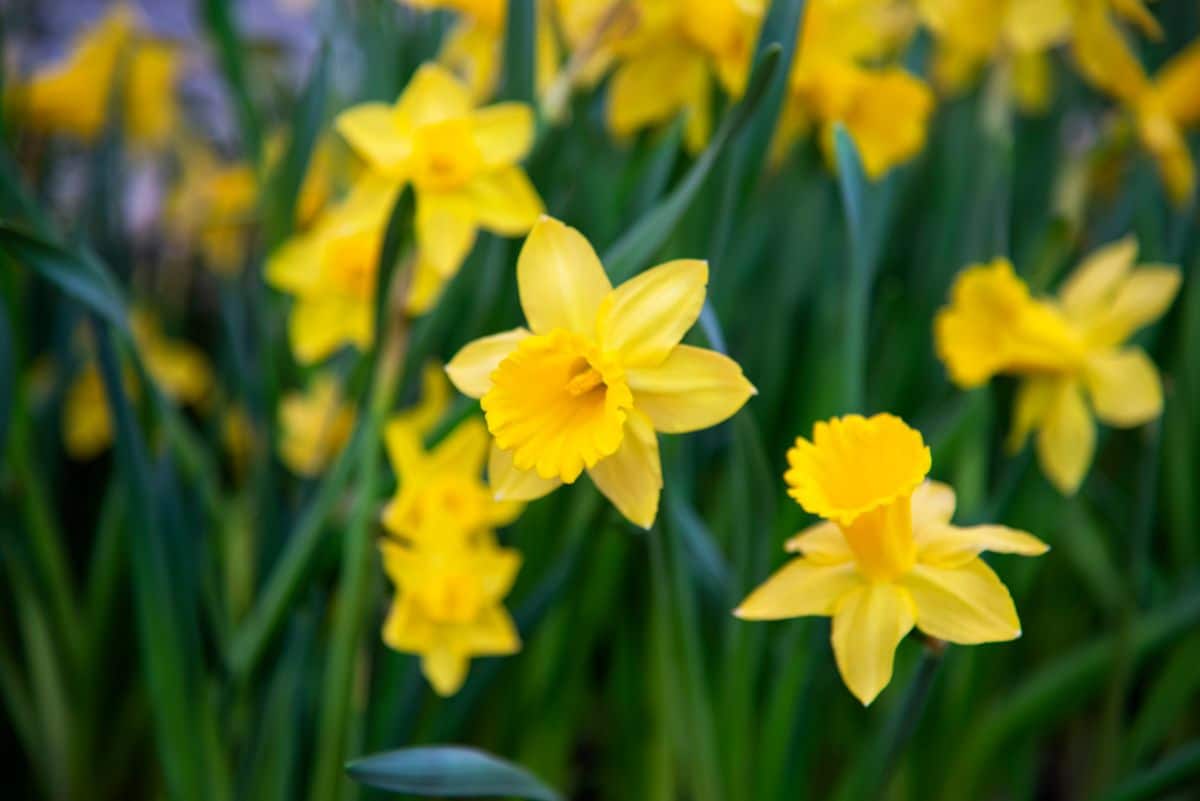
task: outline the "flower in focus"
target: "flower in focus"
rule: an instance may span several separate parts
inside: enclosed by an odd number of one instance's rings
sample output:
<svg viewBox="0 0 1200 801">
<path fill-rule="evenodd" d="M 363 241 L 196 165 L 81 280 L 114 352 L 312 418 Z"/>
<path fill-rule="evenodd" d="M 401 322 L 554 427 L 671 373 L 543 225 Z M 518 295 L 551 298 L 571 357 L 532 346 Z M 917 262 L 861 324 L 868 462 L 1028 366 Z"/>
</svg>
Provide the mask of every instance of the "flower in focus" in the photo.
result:
<svg viewBox="0 0 1200 801">
<path fill-rule="evenodd" d="M 124 77 L 122 117 L 127 138 L 136 143 L 152 146 L 161 145 L 175 129 L 177 106 L 174 96 L 174 86 L 179 72 L 180 58 L 174 46 L 141 37 L 134 11 L 123 3 L 116 3 L 108 13 L 80 35 L 64 58 L 14 86 L 13 95 L 22 106 L 25 116 L 40 130 L 65 133 L 90 142 L 100 136 L 108 116 L 110 99 L 119 77 Z"/>
<path fill-rule="evenodd" d="M 899 66 L 879 66 L 880 60 L 893 55 L 911 32 L 911 16 L 904 5 L 893 0 L 815 0 L 807 6 L 788 83 L 788 91 L 772 147 L 772 161 L 778 161 L 799 137 L 804 135 L 815 125 L 820 127 L 820 140 L 829 163 L 834 163 L 833 140 L 834 123 L 842 122 L 855 140 L 868 175 L 875 179 L 917 154 L 924 145 L 928 120 L 934 105 L 934 96 L 924 82 Z"/>
<path fill-rule="evenodd" d="M 462 393 L 481 400 L 492 442 L 488 468 L 490 486 L 499 500 L 533 500 L 565 483 L 573 483 L 585 469 L 602 493 L 633 523 L 648 528 L 656 517 L 662 480 L 656 431 L 676 434 L 710 427 L 732 416 L 755 391 L 736 362 L 719 353 L 679 343 L 701 313 L 708 274 L 705 261 L 677 260 L 654 267 L 614 289 L 592 247 L 578 231 L 545 216 L 533 228 L 518 257 L 517 274 L 521 303 L 529 326 L 479 339 L 465 346 L 447 366 L 447 374 Z"/>
<path fill-rule="evenodd" d="M 1034 298 L 1006 260 L 969 267 L 960 274 L 952 288 L 950 305 L 938 311 L 934 326 L 937 351 L 952 380 L 962 388 L 978 386 L 1000 373 L 1020 376 L 1009 445 L 1019 451 L 1031 433 L 1037 431 L 1036 451 L 1043 471 L 1060 492 L 1071 495 L 1079 488 L 1092 460 L 1095 446 L 1093 415 L 1109 425 L 1131 428 L 1156 418 L 1162 410 L 1162 387 L 1158 370 L 1143 349 L 1124 344 L 1135 331 L 1159 318 L 1170 305 L 1182 281 L 1178 269 L 1168 265 L 1145 265 L 1134 268 L 1138 243 L 1128 236 L 1093 252 L 1065 282 L 1056 300 Z"/>
<path fill-rule="evenodd" d="M 746 620 L 773 620 L 805 616 L 832 617 L 832 645 L 840 674 L 850 691 L 865 705 L 870 704 L 891 680 L 895 647 L 915 627 L 930 637 L 963 645 L 1012 640 L 1022 632 L 1009 590 L 979 556 L 984 550 L 1033 556 L 1046 552 L 1047 546 L 1031 535 L 993 524 L 959 528 L 951 523 L 955 505 L 955 492 L 945 484 L 925 480 L 931 464 L 929 451 L 920 434 L 893 415 L 881 414 L 868 418 L 852 415 L 816 423 L 811 441 L 800 437 L 788 454 L 787 482 L 790 495 L 807 511 L 824 519 L 787 541 L 787 551 L 799 554 L 749 595 L 733 613 Z"/>
<path fill-rule="evenodd" d="M 339 379 L 331 372 L 323 372 L 314 377 L 305 391 L 288 393 L 280 400 L 279 419 L 281 438 L 279 447 L 281 460 L 294 474 L 313 478 L 324 470 L 341 451 L 351 435 L 356 417 L 354 407 L 345 401 Z"/>
<path fill-rule="evenodd" d="M 310 229 L 291 238 L 271 254 L 266 266 L 266 281 L 276 289 L 293 295 L 294 301 L 289 318 L 289 338 L 293 352 L 301 363 L 310 364 L 326 358 L 345 344 L 364 350 L 373 343 L 375 320 L 375 290 L 381 249 L 388 218 L 397 192 L 394 184 L 368 176 L 360 180 L 345 199 L 320 214 Z"/>
<path fill-rule="evenodd" d="M 475 109 L 468 88 L 442 67 L 428 63 L 420 67 L 395 105 L 374 102 L 358 105 L 337 116 L 337 129 L 379 178 L 399 184 L 411 180 L 417 197 L 415 222 L 418 259 L 413 284 L 426 288 L 421 305 L 410 302 L 410 312 L 420 313 L 436 294 L 427 291 L 431 279 L 442 286 L 456 273 L 473 244 L 479 227 L 507 237 L 526 233 L 543 210 L 541 199 L 518 163 L 532 147 L 534 131 L 533 111 L 527 104 L 508 102 Z"/>
</svg>

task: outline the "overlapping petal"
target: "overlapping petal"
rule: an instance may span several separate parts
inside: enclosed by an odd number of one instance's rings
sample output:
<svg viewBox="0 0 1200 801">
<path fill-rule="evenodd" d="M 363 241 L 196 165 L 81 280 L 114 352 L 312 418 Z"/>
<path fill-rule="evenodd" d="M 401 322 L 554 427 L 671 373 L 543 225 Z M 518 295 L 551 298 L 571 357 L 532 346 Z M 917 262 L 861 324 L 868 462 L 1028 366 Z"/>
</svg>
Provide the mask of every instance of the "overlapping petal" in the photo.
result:
<svg viewBox="0 0 1200 801">
<path fill-rule="evenodd" d="M 744 376 L 739 365 L 728 357 L 713 351 L 686 345 L 679 345 L 672 349 L 664 361 L 653 367 L 627 370 L 627 380 L 634 394 L 635 407 L 649 417 L 656 430 L 666 433 L 681 433 L 711 427 L 731 417 L 757 391 Z"/>
<path fill-rule="evenodd" d="M 1110 425 L 1125 427 L 1140 425 L 1158 417 L 1162 410 L 1163 403 L 1161 382 L 1157 368 L 1142 348 L 1132 348 L 1106 350 L 1091 357 L 1086 367 L 1084 380 L 1097 417 Z"/>
<path fill-rule="evenodd" d="M 696 321 L 704 304 L 708 273 L 707 263 L 701 260 L 688 259 L 669 262 L 650 269 L 627 281 L 612 291 L 601 308 L 597 325 L 597 337 L 606 349 L 618 353 L 626 367 L 652 367 L 662 363 Z"/>
<path fill-rule="evenodd" d="M 916 625 L 925 633 L 936 638 L 960 644 L 975 644 L 1015 639 L 1021 632 L 1019 620 L 1008 590 L 992 570 L 980 559 L 973 559 L 962 565 L 950 568 L 918 563 L 902 582 L 916 606 Z"/>
<path fill-rule="evenodd" d="M 737 617 L 747 620 L 776 620 L 813 615 L 832 616 L 842 599 L 864 587 L 864 579 L 850 563 L 832 564 L 821 564 L 807 557 L 792 559 L 751 593 L 733 612 Z"/>
<path fill-rule="evenodd" d="M 478 339 L 464 346 L 451 360 L 446 366 L 446 373 L 459 391 L 472 398 L 481 398 L 491 387 L 491 375 L 503 359 L 507 357 L 530 332 L 524 328 L 517 328 L 508 331 Z"/>
<path fill-rule="evenodd" d="M 518 257 L 517 276 L 521 304 L 530 327 L 536 333 L 542 334 L 561 328 L 590 337 L 594 335 L 597 312 L 612 287 L 601 263 L 588 241 L 576 230 L 550 217 L 542 217 L 532 228 Z"/>
<path fill-rule="evenodd" d="M 656 518 L 663 480 L 657 438 L 653 426 L 645 416 L 635 410 L 630 412 L 625 425 L 625 433 L 619 449 L 587 470 L 589 475 L 598 488 L 628 520 L 644 528 L 650 528 Z"/>
<path fill-rule="evenodd" d="M 1052 391 L 1037 439 L 1037 455 L 1043 471 L 1054 485 L 1065 494 L 1073 494 L 1081 484 L 1093 457 L 1095 446 L 1095 428 L 1078 384 L 1070 379 L 1059 379 Z"/>
<path fill-rule="evenodd" d="M 838 669 L 848 688 L 865 705 L 869 705 L 889 682 L 892 676 L 895 648 L 913 627 L 916 617 L 913 601 L 904 589 L 891 583 L 867 583 L 842 596 L 834 613 L 831 638 Z"/>
</svg>

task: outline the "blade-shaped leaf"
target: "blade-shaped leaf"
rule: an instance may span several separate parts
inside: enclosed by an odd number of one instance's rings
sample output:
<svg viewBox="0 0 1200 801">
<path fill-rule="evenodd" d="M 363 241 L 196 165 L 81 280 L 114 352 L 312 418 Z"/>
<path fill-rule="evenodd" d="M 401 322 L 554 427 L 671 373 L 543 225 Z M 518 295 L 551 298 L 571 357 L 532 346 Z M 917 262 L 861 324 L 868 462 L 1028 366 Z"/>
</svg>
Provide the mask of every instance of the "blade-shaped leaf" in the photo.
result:
<svg viewBox="0 0 1200 801">
<path fill-rule="evenodd" d="M 535 100 L 536 27 L 537 23 L 534 0 L 509 0 L 504 41 L 503 84 L 501 94 L 502 99 L 531 103 Z"/>
<path fill-rule="evenodd" d="M 442 797 L 512 797 L 541 801 L 559 801 L 560 795 L 523 768 L 478 750 L 456 746 L 430 746 L 405 749 L 369 756 L 347 764 L 347 772 L 354 780 L 366 785 L 393 792 Z"/>
</svg>

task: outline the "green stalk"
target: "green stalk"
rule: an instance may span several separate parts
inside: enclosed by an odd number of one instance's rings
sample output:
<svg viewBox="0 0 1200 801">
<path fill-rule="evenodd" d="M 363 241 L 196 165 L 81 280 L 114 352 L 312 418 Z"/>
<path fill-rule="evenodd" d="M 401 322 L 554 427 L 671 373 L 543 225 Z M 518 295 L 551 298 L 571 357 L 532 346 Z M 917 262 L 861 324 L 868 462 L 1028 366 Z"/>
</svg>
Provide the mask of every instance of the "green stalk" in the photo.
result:
<svg viewBox="0 0 1200 801">
<path fill-rule="evenodd" d="M 1101 801 L 1149 801 L 1162 798 L 1173 789 L 1187 789 L 1189 781 L 1194 781 L 1200 774 L 1200 740 L 1193 740 L 1151 768 L 1136 775 L 1103 797 Z"/>
<path fill-rule="evenodd" d="M 846 129 L 839 123 L 835 128 L 835 144 L 838 173 L 838 184 L 844 212 L 849 266 L 843 300 L 843 412 L 864 412 L 867 338 L 872 275 L 869 250 L 867 246 L 864 213 L 864 197 L 865 175 L 856 146 Z"/>
</svg>

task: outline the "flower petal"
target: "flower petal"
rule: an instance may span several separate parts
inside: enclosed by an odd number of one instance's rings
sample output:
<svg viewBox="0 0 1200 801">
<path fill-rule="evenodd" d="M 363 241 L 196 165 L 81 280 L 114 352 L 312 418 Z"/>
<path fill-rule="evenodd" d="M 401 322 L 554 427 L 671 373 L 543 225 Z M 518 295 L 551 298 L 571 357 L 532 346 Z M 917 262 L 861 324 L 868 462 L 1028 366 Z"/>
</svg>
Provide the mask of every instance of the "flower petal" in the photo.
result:
<svg viewBox="0 0 1200 801">
<path fill-rule="evenodd" d="M 488 477 L 489 485 L 496 500 L 513 501 L 530 501 L 541 498 L 561 485 L 561 478 L 542 479 L 535 470 L 521 471 L 514 466 L 511 452 L 499 448 L 493 439 L 491 445 L 488 463 Z"/>
<path fill-rule="evenodd" d="M 466 191 L 470 194 L 475 214 L 481 226 L 496 233 L 507 236 L 515 236 L 527 233 L 545 210 L 541 199 L 524 171 L 517 167 L 505 167 L 479 176 L 472 180 Z"/>
<path fill-rule="evenodd" d="M 532 228 L 518 257 L 517 274 L 521 304 L 530 327 L 535 333 L 546 334 L 560 327 L 589 337 L 594 336 L 597 312 L 612 286 L 594 250 L 580 232 L 550 217 L 543 216 Z"/>
<path fill-rule="evenodd" d="M 321 278 L 321 243 L 317 237 L 310 235 L 301 235 L 289 240 L 271 253 L 265 268 L 265 279 L 268 284 L 278 290 L 291 293 L 305 293 L 313 290 L 318 284 Z"/>
<path fill-rule="evenodd" d="M 902 580 L 916 605 L 918 629 L 933 637 L 960 644 L 975 644 L 1015 639 L 1022 633 L 1014 605 L 1008 590 L 996 575 L 982 560 L 977 558 L 955 568 L 945 568 L 919 563 Z"/>
<path fill-rule="evenodd" d="M 810 526 L 787 540 L 784 547 L 786 552 L 802 554 L 809 563 L 816 565 L 831 565 L 844 563 L 853 560 L 854 555 L 840 528 L 833 522 L 823 521 Z"/>
<path fill-rule="evenodd" d="M 805 616 L 832 616 L 843 597 L 863 586 L 864 580 L 852 563 L 822 564 L 806 556 L 789 561 L 752 592 L 733 612 L 735 616 L 747 620 L 777 620 Z"/>
<path fill-rule="evenodd" d="M 701 260 L 688 259 L 672 261 L 652 268 L 618 286 L 605 301 L 597 323 L 597 334 L 605 349 L 621 354 L 623 363 L 636 367 L 652 367 L 661 363 L 696 321 L 703 307 L 708 276 L 708 264 Z"/>
<path fill-rule="evenodd" d="M 475 241 L 477 225 L 470 200 L 456 193 L 420 192 L 417 197 L 417 208 L 415 218 L 416 239 L 421 259 L 435 270 L 442 278 L 449 278 L 455 274 L 467 256 Z"/>
<path fill-rule="evenodd" d="M 1095 432 L 1094 425 L 1078 385 L 1073 380 L 1061 380 L 1055 389 L 1037 438 L 1037 455 L 1043 471 L 1062 494 L 1072 495 L 1083 481 L 1093 457 L 1095 445 Z"/>
<path fill-rule="evenodd" d="M 656 430 L 668 433 L 682 433 L 710 427 L 727 419 L 737 412 L 756 391 L 745 377 L 739 365 L 728 357 L 714 351 L 686 345 L 675 346 L 665 361 L 655 367 L 629 369 L 626 380 L 634 393 L 634 406 L 649 417 Z"/>
<path fill-rule="evenodd" d="M 1138 426 L 1155 418 L 1161 413 L 1163 404 L 1161 380 L 1156 366 L 1141 348 L 1132 347 L 1120 350 L 1108 350 L 1091 357 L 1085 370 L 1085 380 L 1096 416 L 1108 424 L 1121 427 Z"/>
<path fill-rule="evenodd" d="M 917 537 L 922 529 L 935 524 L 947 524 L 952 519 L 956 505 L 955 491 L 949 486 L 941 482 L 927 480 L 915 489 L 911 498 L 912 524 L 914 533 Z"/>
<path fill-rule="evenodd" d="M 433 62 L 426 62 L 415 73 L 396 104 L 395 111 L 401 119 L 414 126 L 421 126 L 465 116 L 471 112 L 472 104 L 468 88 L 447 69 Z"/>
<path fill-rule="evenodd" d="M 1064 309 L 1072 318 L 1081 319 L 1094 312 L 1115 290 L 1118 285 L 1133 267 L 1138 251 L 1138 243 L 1135 236 L 1127 235 L 1092 252 L 1067 279 L 1060 290 L 1059 296 Z"/>
<path fill-rule="evenodd" d="M 1011 428 L 1005 446 L 1010 452 L 1015 454 L 1023 448 L 1030 433 L 1040 427 L 1056 395 L 1058 384 L 1057 379 L 1043 376 L 1034 376 L 1020 380 L 1015 397 Z"/>
<path fill-rule="evenodd" d="M 1137 330 L 1161 317 L 1172 303 L 1178 291 L 1182 280 L 1180 271 L 1174 267 L 1162 265 L 1158 266 L 1142 266 L 1133 271 L 1116 290 L 1107 308 L 1101 312 L 1089 327 L 1089 340 L 1102 345 L 1116 345 L 1122 343 Z"/>
<path fill-rule="evenodd" d="M 491 374 L 503 359 L 507 357 L 530 332 L 524 328 L 518 328 L 475 340 L 462 347 L 446 366 L 446 372 L 451 381 L 460 392 L 472 398 L 481 398 L 491 387 Z"/>
<path fill-rule="evenodd" d="M 355 106 L 339 114 L 335 121 L 336 129 L 352 148 L 374 169 L 396 179 L 406 178 L 407 164 L 412 148 L 411 129 L 407 129 L 393 106 L 384 103 L 372 102 Z"/>
<path fill-rule="evenodd" d="M 608 102 L 608 121 L 610 129 L 617 137 L 625 137 L 648 125 L 668 121 L 698 98 L 700 86 L 709 91 L 705 58 L 684 47 L 660 47 L 623 61 L 611 79 Z M 699 116 L 693 111 L 692 117 Z"/>
<path fill-rule="evenodd" d="M 496 606 L 486 609 L 471 625 L 466 634 L 467 644 L 472 654 L 494 656 L 517 653 L 521 647 L 521 641 L 513 620 L 504 607 Z"/>
<path fill-rule="evenodd" d="M 485 164 L 490 167 L 510 165 L 520 161 L 528 154 L 533 142 L 535 125 L 533 111 L 529 105 L 517 102 L 504 102 L 477 110 L 473 115 L 475 140 Z"/>
<path fill-rule="evenodd" d="M 337 298 L 305 297 L 297 300 L 293 306 L 288 321 L 289 338 L 295 358 L 302 364 L 312 364 L 325 358 L 347 343 L 362 349 L 369 347 L 373 335 L 372 326 L 373 311 L 368 304 L 352 303 Z"/>
<path fill-rule="evenodd" d="M 469 658 L 443 646 L 439 646 L 423 653 L 421 664 L 423 674 L 440 697 L 451 697 L 460 689 L 466 678 L 469 668 Z"/>
<path fill-rule="evenodd" d="M 895 648 L 913 627 L 915 615 L 912 601 L 903 589 L 890 582 L 866 583 L 843 597 L 834 612 L 831 639 L 839 672 L 850 691 L 865 705 L 869 705 L 889 682 L 892 676 Z"/>
<path fill-rule="evenodd" d="M 589 468 L 588 473 L 597 487 L 630 522 L 649 530 L 656 517 L 662 485 L 662 473 L 656 433 L 651 423 L 644 415 L 632 409 L 625 423 L 625 434 L 617 451 Z"/>
<path fill-rule="evenodd" d="M 1156 75 L 1155 82 L 1158 97 L 1167 109 L 1171 117 L 1180 125 L 1190 126 L 1200 122 L 1200 93 L 1195 88 L 1200 85 L 1200 42 L 1192 42 L 1189 46 L 1171 58 Z"/>
<path fill-rule="evenodd" d="M 960 527 L 943 524 L 922 530 L 917 537 L 919 562 L 941 568 L 953 568 L 962 566 L 985 551 L 1031 556 L 1039 556 L 1048 551 L 1050 547 L 1031 534 L 999 525 L 983 525 L 968 527 Z"/>
<path fill-rule="evenodd" d="M 483 420 L 477 417 L 472 417 L 462 422 L 430 451 L 427 471 L 432 474 L 437 473 L 452 473 L 476 478 L 481 475 L 489 450 L 490 438 Z"/>
</svg>

